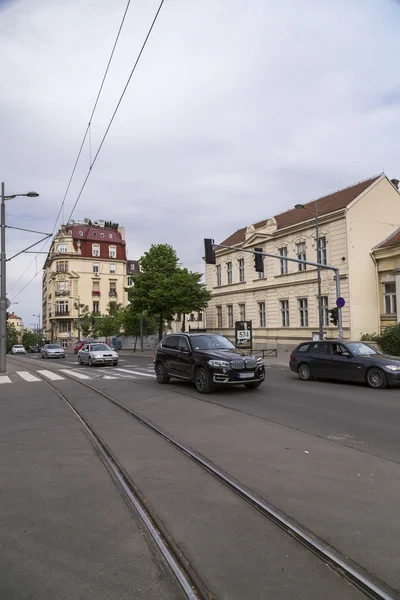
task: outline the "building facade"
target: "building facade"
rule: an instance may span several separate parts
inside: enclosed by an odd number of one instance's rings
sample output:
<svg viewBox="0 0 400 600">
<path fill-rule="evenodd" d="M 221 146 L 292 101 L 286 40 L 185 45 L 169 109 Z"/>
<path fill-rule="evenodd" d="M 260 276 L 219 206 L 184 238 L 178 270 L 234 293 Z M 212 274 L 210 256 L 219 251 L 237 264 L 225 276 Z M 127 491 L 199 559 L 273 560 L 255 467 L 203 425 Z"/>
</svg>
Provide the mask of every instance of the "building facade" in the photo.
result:
<svg viewBox="0 0 400 600">
<path fill-rule="evenodd" d="M 374 246 L 393 233 L 400 222 L 400 195 L 396 186 L 383 174 L 356 184 L 260 222 L 243 228 L 228 237 L 222 244 L 235 249 L 216 249 L 217 265 L 206 265 L 206 282 L 213 295 L 206 313 L 208 330 L 219 331 L 233 339 L 235 321 L 252 320 L 255 347 L 264 347 L 268 344 L 276 344 L 289 348 L 318 332 L 318 280 L 316 267 L 287 261 L 288 257 L 318 262 L 336 267 L 340 270 L 341 296 L 347 301 L 342 311 L 344 339 L 358 339 L 365 332 L 379 331 L 380 325 L 377 295 L 377 270 L 372 251 Z M 333 271 L 321 268 L 321 301 L 324 333 L 329 338 L 337 337 L 337 328 L 329 322 L 329 310 L 336 306 L 336 289 Z M 255 272 L 254 256 L 239 249 L 262 248 L 264 252 L 278 255 L 278 259 L 264 258 L 264 274 Z M 316 239 L 315 218 L 316 207 L 318 211 L 319 239 Z"/>
<path fill-rule="evenodd" d="M 196 312 L 185 315 L 178 312 L 174 317 L 173 321 L 170 323 L 169 332 L 175 333 L 182 332 L 183 329 L 186 333 L 206 332 L 206 314 L 205 310 L 200 312 Z M 183 322 L 184 323 L 184 330 L 183 328 Z"/>
<path fill-rule="evenodd" d="M 108 303 L 126 304 L 126 248 L 124 227 L 105 226 L 104 222 L 98 222 L 94 225 L 75 221 L 62 227 L 54 238 L 44 265 L 42 284 L 42 311 L 45 340 L 59 343 L 66 347 L 78 339 L 79 313 L 87 306 L 90 312 L 97 314 L 107 314 Z"/>
<path fill-rule="evenodd" d="M 24 327 L 23 323 L 22 318 L 18 316 L 13 313 L 9 313 L 7 320 L 7 323 L 14 326 L 18 334 L 18 338 L 20 343 L 22 339 L 22 335 L 24 331 Z"/>
<path fill-rule="evenodd" d="M 376 266 L 377 278 L 376 295 L 377 293 L 377 318 L 379 322 L 378 329 L 365 332 L 368 333 L 379 333 L 391 326 L 396 325 L 400 322 L 400 227 L 394 233 L 384 240 L 373 249 L 372 256 Z"/>
</svg>

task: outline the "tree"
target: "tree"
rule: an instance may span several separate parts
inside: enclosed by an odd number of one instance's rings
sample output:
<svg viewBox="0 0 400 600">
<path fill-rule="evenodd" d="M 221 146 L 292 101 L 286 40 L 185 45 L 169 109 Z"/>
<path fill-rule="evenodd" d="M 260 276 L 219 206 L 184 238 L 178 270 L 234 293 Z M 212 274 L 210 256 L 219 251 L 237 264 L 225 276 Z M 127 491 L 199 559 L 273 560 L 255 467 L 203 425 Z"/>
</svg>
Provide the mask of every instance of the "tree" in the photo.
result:
<svg viewBox="0 0 400 600">
<path fill-rule="evenodd" d="M 91 314 L 88 305 L 80 305 L 81 310 L 80 317 L 80 322 L 79 327 L 82 334 L 83 338 L 88 338 L 92 330 L 92 326 L 93 324 Z"/>
<path fill-rule="evenodd" d="M 25 329 L 22 335 L 22 343 L 25 349 L 27 350 L 33 346 L 38 342 L 38 336 L 31 331 Z"/>
<path fill-rule="evenodd" d="M 157 319 L 159 339 L 161 340 L 166 320 L 170 322 L 176 312 L 191 312 L 197 310 L 202 310 L 206 307 L 211 295 L 200 281 L 202 276 L 197 273 L 191 273 L 186 269 L 179 269 L 178 264 L 178 258 L 175 250 L 168 244 L 151 245 L 150 250 L 140 259 L 141 273 L 135 279 L 135 285 L 127 290 L 129 300 L 133 306 L 133 311 L 137 314 L 142 312 Z"/>
<path fill-rule="evenodd" d="M 8 353 L 14 345 L 18 344 L 19 338 L 18 333 L 14 325 L 7 322 L 6 337 L 6 352 Z"/>
<path fill-rule="evenodd" d="M 396 356 L 400 356 L 400 325 L 396 325 L 387 329 L 379 336 L 376 339 L 381 349 L 384 353 Z"/>
</svg>

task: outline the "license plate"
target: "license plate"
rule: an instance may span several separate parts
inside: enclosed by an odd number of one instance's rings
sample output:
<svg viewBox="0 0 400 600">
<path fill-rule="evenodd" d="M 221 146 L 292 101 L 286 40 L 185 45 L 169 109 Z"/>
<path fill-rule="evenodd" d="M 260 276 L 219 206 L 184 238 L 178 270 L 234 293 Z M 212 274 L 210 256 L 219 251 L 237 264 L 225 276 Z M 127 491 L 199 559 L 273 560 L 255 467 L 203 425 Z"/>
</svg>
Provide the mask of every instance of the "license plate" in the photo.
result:
<svg viewBox="0 0 400 600">
<path fill-rule="evenodd" d="M 255 377 L 255 373 L 253 372 L 249 373 L 240 373 L 239 375 L 239 379 L 248 379 L 253 378 Z"/>
</svg>

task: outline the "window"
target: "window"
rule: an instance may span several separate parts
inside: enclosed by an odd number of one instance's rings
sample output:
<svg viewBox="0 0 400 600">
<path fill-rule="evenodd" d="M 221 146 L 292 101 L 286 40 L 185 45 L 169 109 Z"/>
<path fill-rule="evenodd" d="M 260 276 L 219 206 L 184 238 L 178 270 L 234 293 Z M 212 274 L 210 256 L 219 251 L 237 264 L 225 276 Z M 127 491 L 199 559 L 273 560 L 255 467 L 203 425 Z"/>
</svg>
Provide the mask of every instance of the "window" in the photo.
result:
<svg viewBox="0 0 400 600">
<path fill-rule="evenodd" d="M 221 286 L 222 279 L 221 276 L 221 265 L 216 265 L 216 285 L 217 287 Z"/>
<path fill-rule="evenodd" d="M 116 268 L 115 264 L 110 264 L 109 269 L 110 269 L 110 273 L 113 274 L 115 274 L 116 270 Z"/>
<path fill-rule="evenodd" d="M 297 259 L 300 260 L 306 260 L 306 246 L 305 242 L 301 242 L 296 245 L 296 251 Z M 307 266 L 306 264 L 298 263 L 297 262 L 298 270 L 299 271 L 305 271 Z"/>
<path fill-rule="evenodd" d="M 279 249 L 279 254 L 282 258 L 280 260 L 280 274 L 287 274 L 288 272 L 288 261 L 284 259 L 287 257 L 287 247 L 284 247 Z"/>
<path fill-rule="evenodd" d="M 67 332 L 71 331 L 71 321 L 69 320 L 64 320 L 59 323 L 59 331 L 62 332 Z"/>
<path fill-rule="evenodd" d="M 92 295 L 95 296 L 100 296 L 100 289 L 98 280 L 93 282 Z"/>
<path fill-rule="evenodd" d="M 308 327 L 308 299 L 306 298 L 302 298 L 298 300 L 299 314 L 299 323 L 300 327 Z"/>
<path fill-rule="evenodd" d="M 79 231 L 79 236 L 83 237 L 83 231 Z"/>
<path fill-rule="evenodd" d="M 128 276 L 127 279 L 127 286 L 130 287 L 133 285 L 133 278 Z"/>
<path fill-rule="evenodd" d="M 202 312 L 198 312 L 198 319 L 197 319 L 199 322 L 203 320 L 203 314 Z"/>
<path fill-rule="evenodd" d="M 135 270 L 135 265 L 134 263 L 130 263 L 130 270 L 133 271 Z"/>
<path fill-rule="evenodd" d="M 64 244 L 58 244 L 57 251 L 59 253 L 66 253 L 67 251 L 67 244 L 66 244 L 62 243 Z"/>
<path fill-rule="evenodd" d="M 109 236 L 110 240 L 111 239 L 113 238 L 113 234 L 110 233 Z"/>
<path fill-rule="evenodd" d="M 92 244 L 92 256 L 95 257 L 100 257 L 100 245 L 98 244 Z"/>
<path fill-rule="evenodd" d="M 239 277 L 239 282 L 244 282 L 245 280 L 245 267 L 244 258 L 240 258 L 238 261 Z"/>
<path fill-rule="evenodd" d="M 99 310 L 99 302 L 93 302 L 93 313 L 97 313 L 101 312 Z"/>
<path fill-rule="evenodd" d="M 233 305 L 227 305 L 227 313 L 228 323 L 228 327 L 233 327 Z"/>
<path fill-rule="evenodd" d="M 162 343 L 163 347 L 171 349 L 178 349 L 179 347 L 179 342 L 180 336 L 175 335 L 171 335 L 166 338 Z"/>
<path fill-rule="evenodd" d="M 56 314 L 61 315 L 68 314 L 68 301 L 57 301 L 56 304 Z"/>
<path fill-rule="evenodd" d="M 321 296 L 322 317 L 322 326 L 325 327 L 329 326 L 330 322 L 329 321 L 329 316 L 328 297 L 326 296 Z M 317 299 L 317 303 L 318 305 L 318 301 Z M 319 314 L 318 317 L 319 319 Z"/>
<path fill-rule="evenodd" d="M 289 327 L 289 300 L 281 300 L 280 302 L 281 322 L 282 327 Z"/>
<path fill-rule="evenodd" d="M 116 246 L 110 246 L 109 249 L 109 257 L 112 258 L 116 258 Z"/>
<path fill-rule="evenodd" d="M 110 282 L 109 295 L 112 296 L 116 296 L 117 294 L 116 286 L 116 282 Z"/>
<path fill-rule="evenodd" d="M 297 351 L 300 352 L 309 352 L 310 348 L 310 344 L 308 343 L 309 344 L 304 344 L 298 347 Z"/>
<path fill-rule="evenodd" d="M 183 336 L 178 336 L 177 348 L 181 351 L 188 352 L 190 351 L 189 344 L 187 338 Z"/>
<path fill-rule="evenodd" d="M 384 314 L 396 314 L 397 310 L 396 305 L 396 285 L 393 281 L 393 283 L 388 283 L 383 285 L 384 291 Z"/>
<path fill-rule="evenodd" d="M 332 345 L 332 349 L 333 355 L 339 356 L 343 356 L 343 353 L 346 357 L 346 352 L 348 356 L 349 354 L 348 350 L 341 344 L 339 343 L 333 343 Z"/>
<path fill-rule="evenodd" d="M 243 303 L 239 304 L 239 319 L 240 321 L 244 321 L 246 320 L 245 305 L 246 304 Z"/>
<path fill-rule="evenodd" d="M 228 262 L 226 265 L 227 273 L 227 282 L 228 284 L 232 284 L 232 262 Z"/>
<path fill-rule="evenodd" d="M 97 275 L 99 274 L 99 265 L 97 264 L 93 264 L 93 273 Z"/>
<path fill-rule="evenodd" d="M 265 262 L 264 265 L 264 271 L 261 272 L 260 270 L 258 273 L 258 278 L 260 279 L 265 277 Z"/>
<path fill-rule="evenodd" d="M 217 327 L 222 327 L 222 308 L 221 306 L 217 306 L 216 308 L 217 320 Z"/>
<path fill-rule="evenodd" d="M 258 302 L 259 325 L 261 327 L 266 327 L 266 319 L 265 306 L 265 302 Z"/>
<path fill-rule="evenodd" d="M 69 288 L 69 284 L 68 280 L 64 281 L 60 281 L 58 284 L 58 292 L 62 293 L 67 292 L 68 292 Z"/>
<path fill-rule="evenodd" d="M 322 237 L 317 240 L 317 261 L 318 263 L 326 265 L 327 263 L 326 242 L 326 237 Z"/>
<path fill-rule="evenodd" d="M 57 261 L 56 266 L 56 270 L 59 271 L 65 272 L 68 271 L 68 262 L 66 261 Z"/>
<path fill-rule="evenodd" d="M 97 236 L 97 232 L 92 232 L 94 238 L 95 237 Z"/>
<path fill-rule="evenodd" d="M 105 237 L 105 234 L 104 233 L 100 233 L 100 237 L 103 238 Z"/>
<path fill-rule="evenodd" d="M 329 355 L 330 353 L 330 348 L 329 343 L 325 342 L 318 342 L 311 345 L 311 352 L 317 354 Z"/>
</svg>

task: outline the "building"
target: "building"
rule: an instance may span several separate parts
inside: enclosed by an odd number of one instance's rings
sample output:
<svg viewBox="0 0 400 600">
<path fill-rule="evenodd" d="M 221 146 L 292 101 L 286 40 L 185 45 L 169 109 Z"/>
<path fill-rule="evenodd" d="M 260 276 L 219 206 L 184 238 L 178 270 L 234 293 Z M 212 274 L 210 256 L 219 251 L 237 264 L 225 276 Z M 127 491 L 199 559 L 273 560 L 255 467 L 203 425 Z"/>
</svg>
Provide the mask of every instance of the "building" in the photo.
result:
<svg viewBox="0 0 400 600">
<path fill-rule="evenodd" d="M 377 309 L 378 329 L 366 331 L 365 333 L 379 333 L 383 330 L 400 322 L 400 228 L 399 228 L 374 248 L 371 254 L 373 260 L 376 267 L 376 283 Z"/>
<path fill-rule="evenodd" d="M 8 315 L 7 322 L 9 325 L 13 325 L 18 333 L 18 338 L 20 342 L 22 340 L 22 336 L 24 329 L 22 318 L 18 316 L 13 313 L 9 313 Z"/>
<path fill-rule="evenodd" d="M 42 303 L 43 327 L 46 340 L 61 343 L 65 348 L 78 338 L 78 316 L 83 307 L 87 306 L 95 314 L 107 314 L 107 309 L 110 302 L 125 304 L 126 294 L 125 290 L 126 280 L 126 248 L 124 227 L 102 221 L 95 223 L 74 221 L 67 225 L 63 225 L 54 238 L 44 265 L 42 285 Z"/>
<path fill-rule="evenodd" d="M 185 315 L 179 313 L 175 315 L 173 320 L 170 325 L 169 331 L 173 333 L 182 332 L 183 321 L 185 318 L 185 326 L 184 330 L 186 333 L 195 332 L 206 332 L 206 315 L 205 310 L 201 312 L 196 312 Z"/>
<path fill-rule="evenodd" d="M 391 181 L 382 174 L 310 202 L 301 208 L 295 208 L 239 230 L 223 241 L 222 245 L 233 246 L 235 250 L 221 248 L 216 250 L 217 265 L 206 265 L 206 283 L 213 296 L 206 313 L 208 329 L 220 331 L 233 339 L 235 321 L 252 319 L 254 344 L 259 347 L 275 343 L 289 348 L 318 332 L 318 312 L 317 269 L 309 265 L 303 265 L 285 260 L 289 257 L 315 261 L 318 254 L 318 262 L 331 265 L 340 269 L 341 294 L 346 302 L 342 314 L 345 339 L 359 339 L 362 333 L 380 331 L 380 315 L 378 307 L 376 254 L 388 251 L 373 248 L 395 232 L 400 222 L 400 198 L 396 180 Z M 330 324 L 328 311 L 335 306 L 336 295 L 333 271 L 321 269 L 321 300 L 324 331 L 327 337 L 337 337 L 337 328 Z M 264 252 L 279 255 L 279 259 L 265 258 L 264 263 L 264 274 L 255 272 L 253 255 L 240 251 L 241 248 L 253 250 L 260 246 Z M 319 241 L 316 240 L 315 219 L 316 206 L 319 214 Z"/>
<path fill-rule="evenodd" d="M 125 288 L 129 288 L 133 286 L 135 277 L 140 273 L 140 264 L 138 260 L 133 260 L 127 259 L 126 264 L 126 277 Z M 127 305 L 129 302 L 128 296 L 128 292 L 126 290 L 125 295 L 125 304 Z"/>
</svg>

